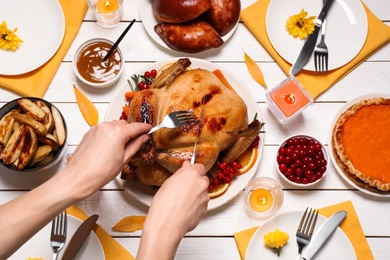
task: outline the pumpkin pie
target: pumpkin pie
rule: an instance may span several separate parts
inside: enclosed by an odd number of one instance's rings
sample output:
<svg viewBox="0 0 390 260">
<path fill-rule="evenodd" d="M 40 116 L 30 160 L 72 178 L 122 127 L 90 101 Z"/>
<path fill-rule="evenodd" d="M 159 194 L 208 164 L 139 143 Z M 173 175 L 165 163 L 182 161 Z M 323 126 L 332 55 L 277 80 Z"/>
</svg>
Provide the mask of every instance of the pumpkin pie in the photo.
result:
<svg viewBox="0 0 390 260">
<path fill-rule="evenodd" d="M 337 120 L 332 133 L 332 139 L 333 153 L 337 163 L 346 175 L 358 185 L 380 192 L 385 192 L 390 191 L 390 99 L 382 98 L 374 98 L 370 99 L 362 100 L 348 108 Z"/>
</svg>

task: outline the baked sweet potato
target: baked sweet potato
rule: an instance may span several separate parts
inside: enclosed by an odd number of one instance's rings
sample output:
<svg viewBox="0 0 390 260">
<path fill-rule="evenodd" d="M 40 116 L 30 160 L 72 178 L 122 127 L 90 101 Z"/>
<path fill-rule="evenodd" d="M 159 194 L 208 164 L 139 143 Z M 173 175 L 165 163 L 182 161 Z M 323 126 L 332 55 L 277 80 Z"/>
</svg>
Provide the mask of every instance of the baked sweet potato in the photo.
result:
<svg viewBox="0 0 390 260">
<path fill-rule="evenodd" d="M 163 22 L 172 23 L 180 23 L 189 21 L 198 17 L 205 12 L 211 7 L 211 0 L 152 0 L 152 10 L 155 17 L 159 20 Z"/>
<path fill-rule="evenodd" d="M 235 25 L 238 21 L 240 16 L 241 6 L 240 0 L 211 0 L 211 8 L 204 14 L 205 20 L 211 24 L 216 30 L 220 36 L 227 34 Z"/>
<path fill-rule="evenodd" d="M 176 24 L 162 23 L 157 24 L 154 28 L 155 31 L 168 46 L 173 49 L 178 51 L 190 53 L 195 53 L 207 50 L 214 48 L 220 47 L 224 42 L 215 29 L 208 23 L 200 19 L 196 19 L 185 23 Z"/>
</svg>

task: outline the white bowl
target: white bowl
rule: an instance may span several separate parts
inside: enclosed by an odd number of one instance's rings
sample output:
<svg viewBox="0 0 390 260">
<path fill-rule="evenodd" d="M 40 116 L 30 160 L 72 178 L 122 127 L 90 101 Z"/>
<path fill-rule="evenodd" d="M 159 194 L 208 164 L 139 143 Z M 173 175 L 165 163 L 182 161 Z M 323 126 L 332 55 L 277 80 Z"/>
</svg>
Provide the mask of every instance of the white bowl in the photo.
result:
<svg viewBox="0 0 390 260">
<path fill-rule="evenodd" d="M 302 187 L 307 187 L 318 183 L 325 177 L 329 167 L 329 156 L 323 144 L 313 137 L 306 135 L 294 135 L 285 139 L 279 147 L 278 150 L 275 161 L 277 170 L 282 179 L 295 186 Z M 310 144 L 303 144 L 304 140 L 308 143 L 313 141 L 314 147 L 310 147 Z M 307 149 L 302 148 L 303 145 L 307 145 Z M 280 165 L 284 163 L 286 167 Z M 316 145 L 320 145 L 320 147 L 316 147 Z M 299 151 L 307 151 L 305 152 L 297 152 Z"/>
<path fill-rule="evenodd" d="M 106 88 L 111 86 L 115 84 L 119 79 L 123 71 L 124 65 L 124 58 L 123 54 L 121 50 L 118 46 L 110 56 L 107 61 L 100 63 L 98 60 L 94 59 L 92 64 L 91 58 L 83 64 L 88 66 L 84 66 L 82 72 L 79 71 L 78 66 L 79 60 L 84 58 L 80 55 L 83 51 L 83 50 L 92 44 L 104 43 L 106 47 L 101 51 L 99 56 L 96 57 L 102 61 L 106 54 L 113 45 L 114 43 L 108 39 L 100 38 L 94 38 L 83 43 L 77 50 L 74 56 L 72 64 L 74 72 L 79 80 L 88 85 L 97 88 Z M 92 70 L 88 67 L 91 66 L 98 66 L 102 69 L 113 64 L 115 64 L 115 68 L 113 68 L 103 75 L 92 75 L 96 78 L 92 80 L 91 73 L 87 73 L 87 71 L 91 72 Z M 119 70 L 117 67 L 119 62 Z M 95 69 L 94 73 L 97 71 Z"/>
</svg>

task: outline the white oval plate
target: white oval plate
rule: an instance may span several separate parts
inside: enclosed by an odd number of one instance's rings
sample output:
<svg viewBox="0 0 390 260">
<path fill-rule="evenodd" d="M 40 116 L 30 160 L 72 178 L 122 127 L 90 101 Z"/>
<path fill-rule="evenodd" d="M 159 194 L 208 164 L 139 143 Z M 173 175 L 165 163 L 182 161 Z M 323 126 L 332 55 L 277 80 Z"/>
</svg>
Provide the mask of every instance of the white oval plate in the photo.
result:
<svg viewBox="0 0 390 260">
<path fill-rule="evenodd" d="M 39 67 L 45 63 L 55 54 L 63 40 L 65 29 L 65 20 L 62 8 L 58 1 L 48 0 L 15 0 L 11 1 L 5 0 L 0 0 L 0 23 L 5 19 L 8 29 L 13 30 L 18 27 L 16 34 L 23 42 L 16 51 L 5 51 L 0 49 L 0 75 L 17 75 L 29 72 Z"/>
<path fill-rule="evenodd" d="M 366 194 L 378 197 L 385 197 L 390 198 L 390 192 L 383 192 L 383 193 L 379 191 L 378 192 L 372 191 L 358 185 L 348 178 L 344 172 L 339 166 L 333 154 L 332 135 L 333 129 L 338 119 L 342 113 L 343 113 L 349 108 L 360 101 L 365 99 L 381 97 L 386 98 L 390 98 L 390 94 L 378 93 L 377 94 L 373 93 L 374 94 L 368 94 L 361 96 L 355 98 L 347 102 L 338 112 L 335 117 L 335 118 L 332 123 L 332 126 L 329 132 L 328 142 L 329 156 L 335 168 L 341 177 L 348 183 L 355 188 L 361 191 Z"/>
<path fill-rule="evenodd" d="M 210 62 L 195 58 L 191 58 L 191 68 L 202 68 L 211 71 L 216 69 L 220 69 L 226 78 L 245 102 L 248 110 L 248 120 L 251 122 L 257 113 L 257 118 L 261 123 L 263 120 L 258 105 L 250 92 L 240 80 L 228 71 Z M 260 136 L 260 140 L 258 154 L 255 164 L 248 172 L 235 178 L 226 192 L 218 197 L 211 199 L 208 205 L 208 210 L 214 209 L 230 201 L 242 191 L 255 174 L 259 166 L 260 160 L 264 145 L 264 136 L 263 132 Z M 122 180 L 119 174 L 116 179 L 123 189 L 143 204 L 150 206 L 151 202 L 156 191 L 149 186 Z M 105 121 L 118 120 L 121 115 L 123 105 L 127 103 L 127 102 L 124 96 L 126 92 L 131 90 L 126 82 L 119 89 L 111 101 L 105 117 Z M 173 58 L 157 62 L 144 68 L 141 70 L 134 73 L 135 74 L 142 74 L 153 69 L 157 70 L 167 64 L 172 63 L 177 61 L 177 58 Z"/>
<path fill-rule="evenodd" d="M 280 214 L 273 217 L 260 226 L 254 234 L 251 239 L 248 246 L 245 259 L 250 260 L 266 259 L 269 260 L 288 260 L 295 259 L 298 255 L 298 248 L 295 235 L 299 223 L 303 214 L 301 211 L 293 211 Z M 356 255 L 353 247 L 349 239 L 339 226 L 323 247 L 319 250 L 315 256 L 315 260 L 343 259 L 348 260 L 356 259 Z M 264 244 L 263 236 L 268 233 L 276 230 L 276 228 L 289 234 L 290 237 L 287 243 L 283 246 L 279 258 L 273 249 L 271 249 Z M 317 221 L 315 231 L 325 222 L 326 218 L 319 214 Z"/>
<path fill-rule="evenodd" d="M 331 70 L 341 67 L 351 61 L 360 51 L 366 40 L 368 29 L 368 24 L 366 14 L 363 6 L 360 0 L 334 0 L 327 16 L 326 34 L 325 39 L 329 52 L 329 61 L 328 68 Z M 308 16 L 318 16 L 322 7 L 322 0 L 298 0 L 294 1 L 288 0 L 272 0 L 269 5 L 266 17 L 266 30 L 271 43 L 280 56 L 292 65 L 302 48 L 304 41 L 289 35 L 285 27 L 286 22 L 290 16 L 300 13 L 303 8 L 308 14 Z M 306 70 L 315 71 L 313 54 L 304 68 Z M 321 38 L 319 35 L 318 42 Z"/>
<path fill-rule="evenodd" d="M 177 53 L 183 53 L 185 52 L 180 52 L 172 49 L 166 44 L 154 30 L 154 26 L 158 24 L 159 22 L 154 15 L 152 9 L 152 1 L 150 0 L 144 0 L 140 1 L 140 13 L 142 21 L 143 24 L 145 29 L 151 38 L 158 44 L 166 49 L 173 51 Z M 235 26 L 225 35 L 221 37 L 225 43 L 232 36 L 238 25 L 239 21 L 240 20 L 238 20 Z M 212 49 L 210 50 L 206 50 L 209 51 L 214 50 L 216 49 Z M 223 47 L 223 45 L 219 47 L 219 48 Z"/>
<path fill-rule="evenodd" d="M 30 257 L 35 258 L 52 259 L 53 252 L 50 244 L 51 222 L 42 229 L 37 233 L 12 255 L 8 260 L 18 260 L 27 259 Z M 100 242 L 94 231 L 91 231 L 89 235 L 82 246 L 77 253 L 74 260 L 88 259 L 101 260 L 105 259 L 104 251 Z M 66 242 L 64 246 L 60 251 L 58 258 L 60 260 L 67 247 L 71 238 L 78 228 L 83 222 L 77 218 L 67 214 L 67 237 Z"/>
</svg>

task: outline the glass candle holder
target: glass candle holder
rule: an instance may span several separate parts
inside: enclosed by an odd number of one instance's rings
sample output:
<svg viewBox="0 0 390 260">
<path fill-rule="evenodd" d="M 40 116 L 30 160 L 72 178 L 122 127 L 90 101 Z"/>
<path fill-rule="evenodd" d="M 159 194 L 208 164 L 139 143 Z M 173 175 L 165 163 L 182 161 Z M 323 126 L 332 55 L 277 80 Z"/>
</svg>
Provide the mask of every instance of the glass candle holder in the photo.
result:
<svg viewBox="0 0 390 260">
<path fill-rule="evenodd" d="M 283 203 L 284 197 L 283 191 L 281 187 L 277 182 L 270 178 L 265 177 L 261 177 L 253 180 L 247 185 L 244 191 L 245 209 L 247 214 L 252 217 L 258 219 L 263 219 L 268 218 L 277 213 Z"/>
<path fill-rule="evenodd" d="M 275 87 L 271 89 L 266 92 L 266 102 L 272 112 L 280 123 L 284 124 L 287 123 L 298 115 L 302 110 L 314 102 L 309 94 L 304 89 L 296 78 L 292 76 L 290 76 L 280 83 Z"/>
<path fill-rule="evenodd" d="M 106 28 L 111 28 L 115 26 L 120 22 L 123 17 L 123 0 L 87 0 L 88 5 L 92 13 L 94 18 L 99 25 Z"/>
</svg>

